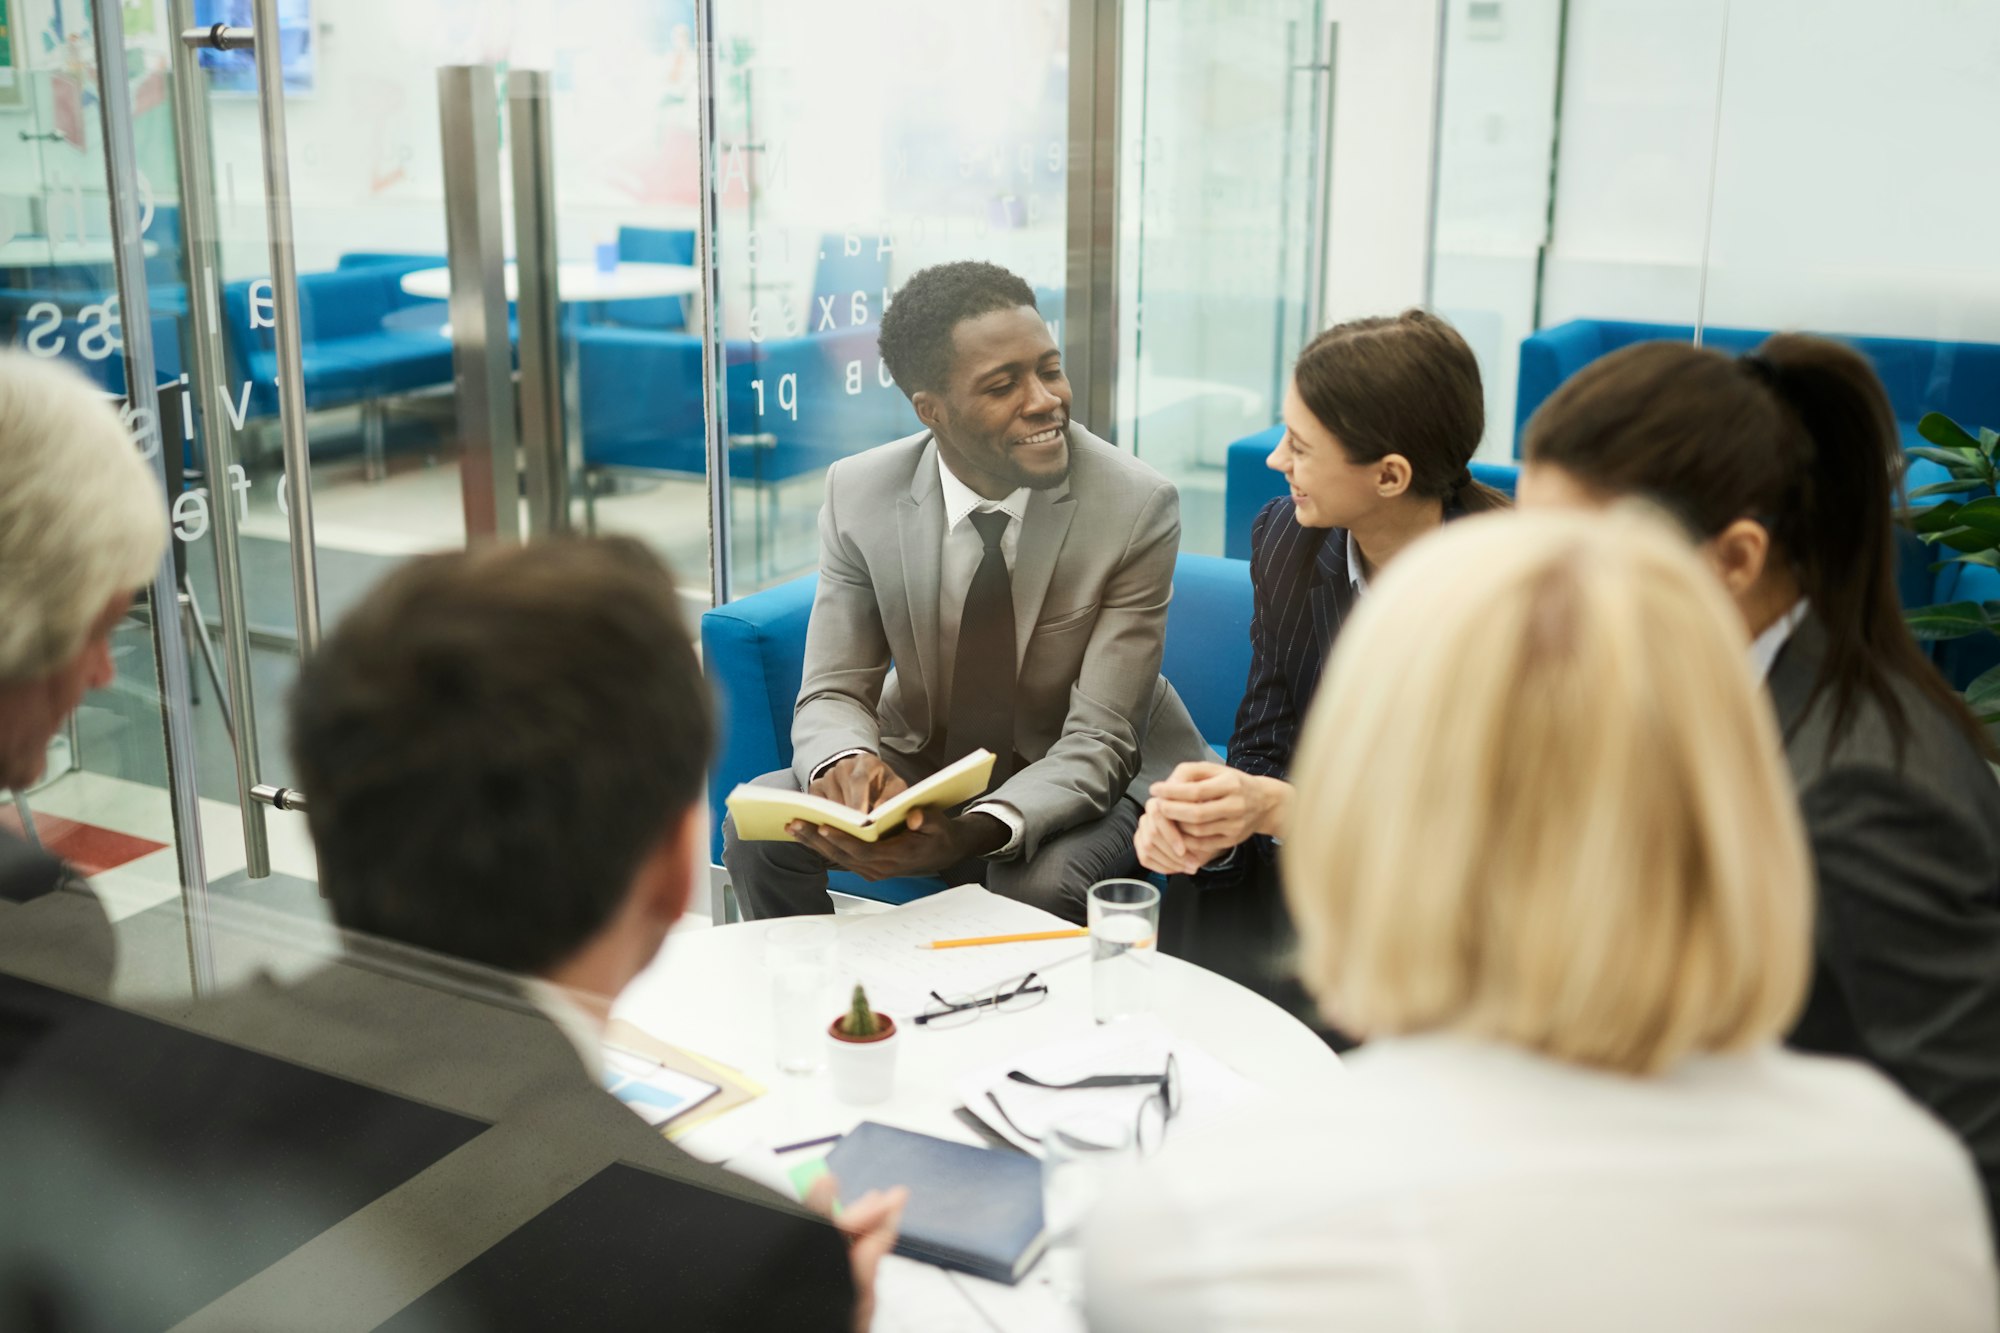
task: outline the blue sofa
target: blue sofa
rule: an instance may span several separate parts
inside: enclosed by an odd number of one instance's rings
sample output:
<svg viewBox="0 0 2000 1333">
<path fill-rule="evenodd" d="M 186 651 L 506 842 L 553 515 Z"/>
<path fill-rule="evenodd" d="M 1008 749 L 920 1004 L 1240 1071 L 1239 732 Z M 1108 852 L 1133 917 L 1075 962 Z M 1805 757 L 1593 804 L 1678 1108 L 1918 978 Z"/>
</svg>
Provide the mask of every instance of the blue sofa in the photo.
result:
<svg viewBox="0 0 2000 1333">
<path fill-rule="evenodd" d="M 1286 492 L 1283 476 L 1264 466 L 1283 429 L 1279 426 L 1233 441 L 1228 447 L 1225 498 L 1225 554 L 1234 559 L 1249 559 L 1251 529 L 1257 512 L 1271 499 Z M 1959 600 L 2000 600 L 2000 571 L 1953 563 L 1933 572 L 1937 555 L 1911 532 L 1898 530 L 1898 597 L 1906 608 Z M 2000 640 L 1982 636 L 1925 646 L 1948 679 L 1961 689 L 1987 668 L 2000 663 Z M 1518 466 L 1475 462 L 1470 467 L 1476 479 L 1512 495 L 1516 491 Z M 1944 469 L 1920 460 L 1913 464 L 1913 484 L 1916 468 L 1933 469 L 1940 478 Z"/>
<path fill-rule="evenodd" d="M 808 575 L 706 612 L 701 623 L 704 670 L 717 695 L 723 721 L 721 748 L 709 772 L 713 860 L 720 863 L 725 796 L 737 785 L 792 764 L 791 721 L 802 678 L 804 642 L 818 576 Z M 1224 750 L 1249 670 L 1251 597 L 1247 564 L 1240 561 L 1184 553 L 1178 559 L 1164 648 L 1163 672 L 1176 687 L 1203 735 L 1218 752 Z M 898 904 L 943 888 L 940 880 L 900 879 L 871 884 L 839 871 L 831 877 L 836 891 Z"/>
<path fill-rule="evenodd" d="M 1247 561 L 1251 553 L 1251 531 L 1256 514 L 1271 500 L 1287 493 L 1288 487 L 1282 475 L 1266 466 L 1266 460 L 1284 433 L 1281 424 L 1236 440 L 1227 446 L 1225 484 L 1225 556 Z M 1476 480 L 1513 495 L 1518 479 L 1518 468 L 1514 465 L 1473 462 L 1470 469 Z"/>
<path fill-rule="evenodd" d="M 757 343 L 733 338 L 725 346 L 732 475 L 734 480 L 784 480 L 824 466 L 840 457 L 919 429 L 903 395 L 874 381 L 875 330 L 856 328 Z M 581 326 L 574 331 L 585 470 L 616 469 L 701 475 L 706 470 L 701 370 L 702 343 L 699 335 L 619 327 Z M 862 391 L 850 395 L 846 388 L 846 365 L 863 362 Z M 797 395 L 792 407 L 786 406 L 788 375 Z"/>
<path fill-rule="evenodd" d="M 1901 426 L 1906 446 L 1918 442 L 1914 425 L 1928 411 L 1941 411 L 1973 429 L 1983 425 L 2000 427 L 2000 345 L 1877 337 L 1842 337 L 1844 341 L 1867 356 L 1882 379 Z M 1577 319 L 1539 331 L 1522 342 L 1517 383 L 1516 448 L 1535 409 L 1568 378 L 1593 360 L 1633 343 L 1654 340 L 1692 341 L 1693 326 L 1589 319 Z M 1751 351 L 1769 335 L 1768 331 L 1708 327 L 1703 330 L 1704 344 L 1733 354 Z M 1914 486 L 1942 475 L 1923 476 L 1913 469 L 1909 482 Z"/>
<path fill-rule="evenodd" d="M 423 256 L 404 256 L 299 275 L 304 392 L 308 411 L 339 407 L 452 382 L 452 345 L 444 330 L 447 302 L 405 295 L 399 283 L 406 272 L 425 265 Z M 250 417 L 275 415 L 277 409 L 275 328 L 251 328 L 251 280 L 239 280 L 223 288 L 224 338 L 234 381 L 251 380 Z"/>
</svg>

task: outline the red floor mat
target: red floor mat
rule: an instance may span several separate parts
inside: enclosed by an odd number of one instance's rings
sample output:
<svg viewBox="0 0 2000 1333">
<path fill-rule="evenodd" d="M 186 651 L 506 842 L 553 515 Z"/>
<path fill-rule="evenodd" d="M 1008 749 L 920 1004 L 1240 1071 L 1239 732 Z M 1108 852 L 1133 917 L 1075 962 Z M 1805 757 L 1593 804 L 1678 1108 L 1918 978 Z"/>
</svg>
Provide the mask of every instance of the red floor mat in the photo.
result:
<svg viewBox="0 0 2000 1333">
<path fill-rule="evenodd" d="M 86 876 L 98 874 L 162 849 L 166 844 L 121 833 L 42 812 L 33 812 L 32 801 L 30 805 L 36 831 L 45 849 L 69 863 Z M 25 836 L 18 811 L 10 804 L 0 808 L 0 827 L 18 837 Z"/>
</svg>

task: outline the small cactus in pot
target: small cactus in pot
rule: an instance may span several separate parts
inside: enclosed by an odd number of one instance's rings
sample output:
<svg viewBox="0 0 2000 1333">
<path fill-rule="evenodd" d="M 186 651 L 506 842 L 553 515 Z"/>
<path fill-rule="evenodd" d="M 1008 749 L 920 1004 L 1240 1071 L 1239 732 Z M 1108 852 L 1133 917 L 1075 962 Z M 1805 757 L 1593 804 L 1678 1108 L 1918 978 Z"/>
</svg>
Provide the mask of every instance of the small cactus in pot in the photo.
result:
<svg viewBox="0 0 2000 1333">
<path fill-rule="evenodd" d="M 888 1016 L 876 1013 L 869 1004 L 864 987 L 857 983 L 853 989 L 850 1008 L 830 1025 L 829 1033 L 837 1039 L 852 1042 L 868 1042 L 881 1040 L 894 1034 L 896 1022 Z"/>
</svg>

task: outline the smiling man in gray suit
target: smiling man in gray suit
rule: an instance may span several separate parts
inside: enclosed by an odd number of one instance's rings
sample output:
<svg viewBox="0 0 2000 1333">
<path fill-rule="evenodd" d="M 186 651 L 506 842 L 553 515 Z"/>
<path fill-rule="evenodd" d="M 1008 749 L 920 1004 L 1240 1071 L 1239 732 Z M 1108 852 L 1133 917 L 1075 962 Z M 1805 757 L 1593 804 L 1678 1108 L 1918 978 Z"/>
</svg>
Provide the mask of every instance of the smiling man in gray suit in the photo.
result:
<svg viewBox="0 0 2000 1333">
<path fill-rule="evenodd" d="M 908 828 L 870 845 L 829 828 L 792 824 L 793 842 L 741 842 L 726 823 L 724 862 L 750 917 L 826 912 L 829 865 L 873 879 L 931 875 L 970 881 L 1080 921 L 1089 884 L 1137 869 L 1131 843 L 1146 784 L 1205 746 L 1159 668 L 1179 530 L 1176 490 L 1150 468 L 1074 424 L 1060 354 L 1025 282 L 989 263 L 961 262 L 921 270 L 897 294 L 881 321 L 880 354 L 927 429 L 833 465 L 820 518 L 821 564 L 793 727 L 794 767 L 758 781 L 804 789 L 863 810 L 982 745 L 998 756 L 989 790 L 961 811 L 918 813 Z"/>
</svg>

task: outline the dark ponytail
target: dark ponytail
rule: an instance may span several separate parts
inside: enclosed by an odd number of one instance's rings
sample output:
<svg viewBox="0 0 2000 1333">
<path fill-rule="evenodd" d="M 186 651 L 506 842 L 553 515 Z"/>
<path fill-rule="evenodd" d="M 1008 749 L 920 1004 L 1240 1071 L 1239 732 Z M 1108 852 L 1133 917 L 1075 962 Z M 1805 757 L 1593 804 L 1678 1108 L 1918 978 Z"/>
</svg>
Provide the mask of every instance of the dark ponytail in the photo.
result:
<svg viewBox="0 0 2000 1333">
<path fill-rule="evenodd" d="M 1554 465 L 1591 490 L 1610 495 L 1642 494 L 1667 507 L 1705 540 L 1740 518 L 1753 518 L 1770 531 L 1775 557 L 1785 560 L 1826 631 L 1828 649 L 1807 704 L 1826 694 L 1832 707 L 1829 747 L 1846 731 L 1864 694 L 1883 709 L 1900 748 L 1908 720 L 1895 683 L 1904 680 L 1942 709 L 1982 753 L 1992 754 L 1990 742 L 1964 703 L 1923 656 L 1903 617 L 1896 589 L 1893 515 L 1902 460 L 1894 413 L 1878 378 L 1862 355 L 1841 344 L 1806 334 L 1777 334 L 1742 359 L 1676 342 L 1630 346 L 1593 363 L 1564 384 L 1534 415 L 1522 446 L 1527 461 Z"/>
<path fill-rule="evenodd" d="M 1392 454 L 1402 455 L 1411 465 L 1410 493 L 1473 513 L 1512 505 L 1505 493 L 1472 479 L 1468 465 L 1484 431 L 1484 402 L 1478 364 L 1468 345 L 1449 323 L 1427 312 L 1413 308 L 1396 317 L 1374 317 L 1342 323 L 1315 336 L 1299 354 L 1293 380 L 1304 406 L 1334 437 L 1350 462 L 1365 465 Z"/>
</svg>

